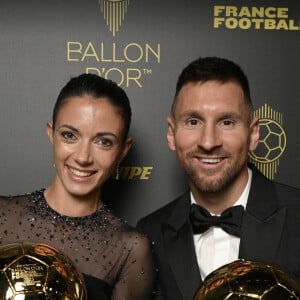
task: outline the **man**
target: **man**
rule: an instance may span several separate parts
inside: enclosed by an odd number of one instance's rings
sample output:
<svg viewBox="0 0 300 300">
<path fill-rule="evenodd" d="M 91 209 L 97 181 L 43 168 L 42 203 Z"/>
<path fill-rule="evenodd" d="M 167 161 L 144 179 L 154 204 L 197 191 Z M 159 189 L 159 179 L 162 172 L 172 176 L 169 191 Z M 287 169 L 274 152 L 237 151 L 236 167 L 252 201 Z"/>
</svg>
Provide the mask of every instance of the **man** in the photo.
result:
<svg viewBox="0 0 300 300">
<path fill-rule="evenodd" d="M 177 157 L 187 175 L 189 191 L 167 205 L 139 221 L 137 227 L 146 233 L 155 244 L 155 252 L 159 273 L 157 298 L 171 300 L 191 300 L 207 275 L 218 267 L 240 258 L 279 264 L 288 271 L 300 276 L 300 240 L 298 232 L 300 225 L 300 190 L 269 181 L 256 169 L 247 163 L 248 152 L 256 148 L 259 138 L 259 119 L 254 116 L 247 77 L 238 65 L 229 60 L 215 57 L 198 58 L 190 63 L 182 72 L 178 80 L 171 115 L 167 118 L 168 126 L 167 138 L 170 149 L 176 152 Z M 231 217 L 241 221 L 236 223 Z M 233 207 L 232 211 L 226 210 Z"/>
</svg>

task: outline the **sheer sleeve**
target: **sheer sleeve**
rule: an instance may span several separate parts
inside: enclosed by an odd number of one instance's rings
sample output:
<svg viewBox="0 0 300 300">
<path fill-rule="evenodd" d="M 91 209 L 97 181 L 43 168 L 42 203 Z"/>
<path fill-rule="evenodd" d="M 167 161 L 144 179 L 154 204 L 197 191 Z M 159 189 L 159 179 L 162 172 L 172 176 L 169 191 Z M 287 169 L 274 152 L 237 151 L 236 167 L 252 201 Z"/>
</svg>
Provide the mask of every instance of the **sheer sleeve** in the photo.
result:
<svg viewBox="0 0 300 300">
<path fill-rule="evenodd" d="M 148 239 L 144 235 L 136 233 L 136 238 L 129 253 L 126 261 L 118 277 L 113 290 L 111 300 L 119 300 L 123 299 L 130 300 L 144 300 L 153 299 L 155 285 L 156 279 L 156 270 L 151 245 Z"/>
<path fill-rule="evenodd" d="M 85 277 L 88 294 L 90 300 L 108 299 L 113 300 L 145 300 L 152 299 L 156 278 L 156 271 L 151 243 L 146 236 L 113 214 L 107 207 L 103 207 L 91 215 L 82 217 L 70 217 L 59 214 L 49 207 L 44 197 L 43 190 L 21 196 L 0 198 L 0 218 L 1 228 L 0 245 L 20 241 L 35 241 L 44 242 L 64 252 L 74 262 Z"/>
</svg>

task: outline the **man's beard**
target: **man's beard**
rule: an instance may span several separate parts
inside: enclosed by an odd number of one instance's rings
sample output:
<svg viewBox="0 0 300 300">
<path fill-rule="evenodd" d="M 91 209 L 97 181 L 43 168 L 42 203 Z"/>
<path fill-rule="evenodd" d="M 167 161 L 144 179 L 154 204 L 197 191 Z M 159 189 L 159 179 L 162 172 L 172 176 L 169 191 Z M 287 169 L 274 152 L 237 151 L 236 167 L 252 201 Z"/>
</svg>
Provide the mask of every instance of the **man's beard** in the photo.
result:
<svg viewBox="0 0 300 300">
<path fill-rule="evenodd" d="M 195 167 L 190 165 L 189 168 L 185 168 L 187 174 L 190 180 L 199 192 L 208 193 L 213 193 L 221 191 L 227 187 L 237 179 L 241 173 L 244 167 L 244 163 L 241 163 L 241 161 L 233 161 L 232 164 L 226 167 L 223 172 L 219 170 L 207 170 L 203 171 L 198 169 Z M 220 175 L 217 177 L 213 176 L 218 173 Z"/>
</svg>

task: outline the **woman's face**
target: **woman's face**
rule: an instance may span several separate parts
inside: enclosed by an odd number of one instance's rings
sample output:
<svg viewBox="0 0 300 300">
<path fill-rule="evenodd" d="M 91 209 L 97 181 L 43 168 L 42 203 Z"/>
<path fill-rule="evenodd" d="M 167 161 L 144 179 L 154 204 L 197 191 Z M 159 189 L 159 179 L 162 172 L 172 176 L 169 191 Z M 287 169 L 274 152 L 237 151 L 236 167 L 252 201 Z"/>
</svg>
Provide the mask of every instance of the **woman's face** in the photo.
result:
<svg viewBox="0 0 300 300">
<path fill-rule="evenodd" d="M 48 135 L 53 146 L 56 171 L 56 176 L 57 188 L 61 188 L 66 192 L 76 197 L 80 197 L 90 195 L 99 195 L 104 183 L 114 172 L 118 163 L 124 158 L 131 146 L 131 138 L 127 138 L 124 142 L 124 122 L 117 108 L 111 105 L 109 101 L 105 98 L 94 98 L 88 95 L 78 96 L 67 98 L 58 112 L 54 130 L 51 123 L 48 123 L 47 130 Z"/>
</svg>

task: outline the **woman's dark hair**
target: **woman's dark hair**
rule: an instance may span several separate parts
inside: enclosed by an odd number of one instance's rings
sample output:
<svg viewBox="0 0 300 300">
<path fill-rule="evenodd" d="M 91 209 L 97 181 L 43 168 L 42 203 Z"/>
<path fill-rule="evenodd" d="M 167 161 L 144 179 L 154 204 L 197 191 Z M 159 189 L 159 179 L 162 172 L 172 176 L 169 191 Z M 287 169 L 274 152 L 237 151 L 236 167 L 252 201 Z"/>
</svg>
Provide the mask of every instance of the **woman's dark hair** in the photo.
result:
<svg viewBox="0 0 300 300">
<path fill-rule="evenodd" d="M 55 124 L 58 112 L 63 105 L 66 100 L 71 97 L 89 95 L 95 98 L 105 97 L 110 103 L 112 105 L 118 109 L 124 121 L 124 140 L 127 136 L 129 131 L 131 120 L 131 115 L 132 115 L 130 103 L 127 95 L 124 90 L 111 80 L 103 78 L 97 75 L 93 74 L 87 74 L 83 73 L 77 77 L 73 77 L 62 89 L 59 94 L 54 106 L 52 118 L 53 125 L 53 129 L 55 128 Z"/>
</svg>

